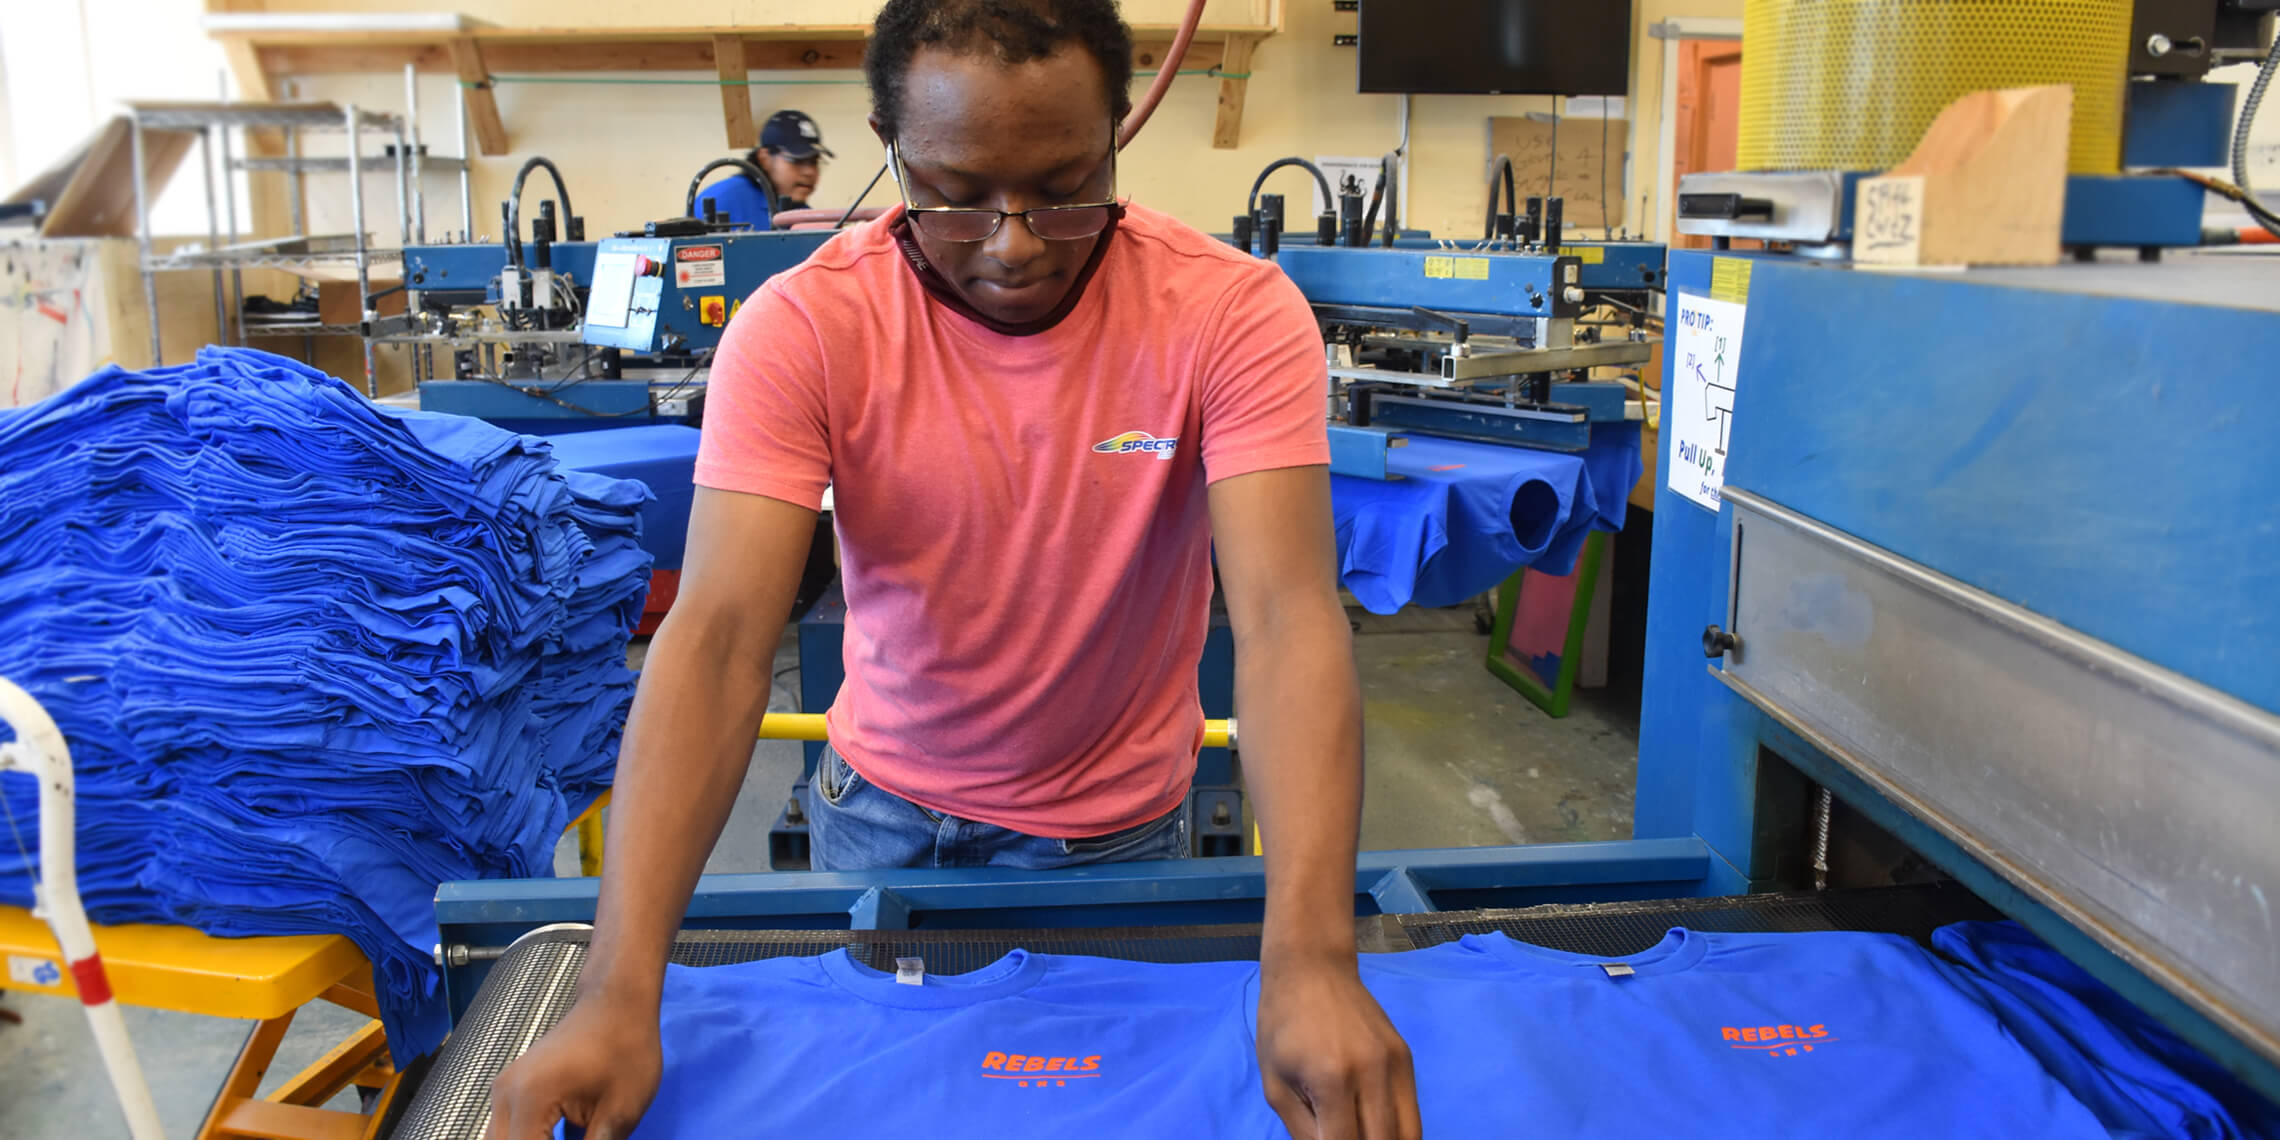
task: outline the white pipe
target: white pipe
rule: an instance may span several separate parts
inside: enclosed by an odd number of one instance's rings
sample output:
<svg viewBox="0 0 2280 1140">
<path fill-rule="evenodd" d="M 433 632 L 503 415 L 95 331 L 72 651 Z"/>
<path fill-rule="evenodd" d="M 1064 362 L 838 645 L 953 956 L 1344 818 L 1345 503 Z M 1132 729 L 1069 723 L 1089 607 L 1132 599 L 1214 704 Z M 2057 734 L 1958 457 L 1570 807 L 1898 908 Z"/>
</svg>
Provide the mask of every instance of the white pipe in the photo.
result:
<svg viewBox="0 0 2280 1140">
<path fill-rule="evenodd" d="M 22 770 L 38 783 L 40 794 L 40 873 L 33 878 L 34 915 L 46 920 L 73 977 L 100 1053 L 134 1140 L 165 1140 L 151 1093 L 130 1044 L 120 1008 L 112 995 L 76 885 L 74 776 L 68 748 L 56 724 L 34 697 L 5 678 L 0 678 L 0 716 L 15 732 L 16 742 L 0 748 L 0 770 Z"/>
</svg>

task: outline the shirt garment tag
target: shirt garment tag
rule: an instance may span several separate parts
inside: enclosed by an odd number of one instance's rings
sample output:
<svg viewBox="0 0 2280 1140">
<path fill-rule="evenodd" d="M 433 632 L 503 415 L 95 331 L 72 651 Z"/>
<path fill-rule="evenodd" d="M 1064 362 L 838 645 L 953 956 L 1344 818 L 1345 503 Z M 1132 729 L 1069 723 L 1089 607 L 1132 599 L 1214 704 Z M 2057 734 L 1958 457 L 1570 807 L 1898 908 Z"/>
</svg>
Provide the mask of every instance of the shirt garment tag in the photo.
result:
<svg viewBox="0 0 2280 1140">
<path fill-rule="evenodd" d="M 1611 978 L 1619 978 L 1633 975 L 1636 971 L 1631 965 L 1619 962 L 1599 963 L 1601 969 Z"/>
<path fill-rule="evenodd" d="M 925 972 L 923 959 L 914 957 L 896 958 L 896 969 L 895 980 L 898 984 L 913 985 L 923 985 Z"/>
</svg>

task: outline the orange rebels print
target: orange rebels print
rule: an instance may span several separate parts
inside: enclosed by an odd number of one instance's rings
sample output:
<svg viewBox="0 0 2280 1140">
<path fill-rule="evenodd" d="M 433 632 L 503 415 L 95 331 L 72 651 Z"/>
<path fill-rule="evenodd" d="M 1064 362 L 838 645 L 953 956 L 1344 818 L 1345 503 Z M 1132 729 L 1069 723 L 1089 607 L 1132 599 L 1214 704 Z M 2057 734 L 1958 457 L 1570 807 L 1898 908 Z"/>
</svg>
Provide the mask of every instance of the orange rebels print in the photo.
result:
<svg viewBox="0 0 2280 1140">
<path fill-rule="evenodd" d="M 1816 1048 L 1837 1041 L 1823 1024 L 1804 1026 L 1784 1024 L 1778 1025 L 1721 1028 L 1721 1038 L 1731 1049 L 1762 1052 L 1769 1056 L 1784 1057 L 1813 1053 Z"/>
<path fill-rule="evenodd" d="M 1103 1074 L 1100 1070 L 1101 1054 L 1081 1057 L 1032 1055 L 991 1051 L 986 1053 L 981 1063 L 981 1076 L 990 1079 L 1016 1081 L 1019 1087 L 1065 1087 L 1068 1079 L 1099 1079 Z"/>
</svg>

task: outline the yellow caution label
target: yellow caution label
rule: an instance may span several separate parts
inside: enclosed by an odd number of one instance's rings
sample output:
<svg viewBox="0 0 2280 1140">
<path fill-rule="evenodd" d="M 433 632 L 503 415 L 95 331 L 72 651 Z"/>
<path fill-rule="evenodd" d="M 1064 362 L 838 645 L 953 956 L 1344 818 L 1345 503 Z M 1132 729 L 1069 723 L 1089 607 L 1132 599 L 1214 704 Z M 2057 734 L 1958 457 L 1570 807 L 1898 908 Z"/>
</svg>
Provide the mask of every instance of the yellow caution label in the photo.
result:
<svg viewBox="0 0 2280 1140">
<path fill-rule="evenodd" d="M 1490 259 L 1441 256 L 1429 256 L 1424 259 L 1424 277 L 1431 279 L 1488 280 L 1490 275 Z"/>
<path fill-rule="evenodd" d="M 1741 258 L 1714 258 L 1710 293 L 1713 299 L 1738 304 L 1747 304 L 1753 261 Z"/>
<path fill-rule="evenodd" d="M 1602 264 L 1605 260 L 1605 251 L 1603 247 L 1593 246 L 1564 246 L 1559 249 L 1559 255 L 1578 258 L 1583 264 Z"/>
</svg>

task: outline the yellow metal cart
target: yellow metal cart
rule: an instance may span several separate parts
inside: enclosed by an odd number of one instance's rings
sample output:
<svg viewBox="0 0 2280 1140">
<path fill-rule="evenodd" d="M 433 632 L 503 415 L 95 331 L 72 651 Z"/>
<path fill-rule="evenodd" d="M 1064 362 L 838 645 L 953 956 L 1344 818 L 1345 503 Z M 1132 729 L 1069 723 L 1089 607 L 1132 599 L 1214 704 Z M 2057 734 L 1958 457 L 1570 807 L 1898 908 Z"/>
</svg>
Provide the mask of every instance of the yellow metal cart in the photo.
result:
<svg viewBox="0 0 2280 1140">
<path fill-rule="evenodd" d="M 95 928 L 96 942 L 117 1001 L 127 1004 L 256 1022 L 197 1135 L 202 1140 L 357 1140 L 374 1136 L 398 1084 L 382 1031 L 366 958 L 347 938 L 336 935 L 222 938 L 175 926 L 127 925 Z M 4 988 L 77 999 L 78 991 L 48 926 L 21 907 L 0 907 L 0 952 L 7 960 Z M 373 1019 L 268 1096 L 255 1096 L 297 1011 L 318 1000 L 342 1006 Z M 368 1113 L 319 1108 L 351 1085 L 375 1092 Z"/>
</svg>

